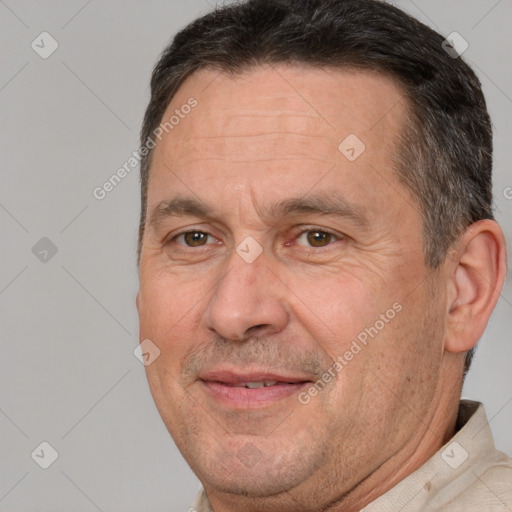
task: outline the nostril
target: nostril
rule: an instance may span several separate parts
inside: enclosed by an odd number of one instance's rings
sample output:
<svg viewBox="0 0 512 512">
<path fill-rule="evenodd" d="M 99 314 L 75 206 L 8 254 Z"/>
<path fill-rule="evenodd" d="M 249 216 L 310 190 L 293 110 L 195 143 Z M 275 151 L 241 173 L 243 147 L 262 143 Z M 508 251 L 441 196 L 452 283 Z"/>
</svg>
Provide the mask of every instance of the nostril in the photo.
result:
<svg viewBox="0 0 512 512">
<path fill-rule="evenodd" d="M 267 324 L 260 324 L 250 327 L 246 332 L 246 336 L 251 337 L 251 336 L 266 334 L 270 334 L 270 332 L 265 332 L 272 330 L 271 325 Z"/>
</svg>

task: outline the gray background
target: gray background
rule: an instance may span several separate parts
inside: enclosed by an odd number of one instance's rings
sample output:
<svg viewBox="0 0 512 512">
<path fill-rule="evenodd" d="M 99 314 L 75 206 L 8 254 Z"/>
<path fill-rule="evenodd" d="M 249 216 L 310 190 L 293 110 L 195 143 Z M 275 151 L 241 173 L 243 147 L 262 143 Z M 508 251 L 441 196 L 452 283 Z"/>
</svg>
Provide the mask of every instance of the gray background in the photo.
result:
<svg viewBox="0 0 512 512">
<path fill-rule="evenodd" d="M 147 387 L 142 364 L 132 354 L 138 340 L 135 301 L 137 282 L 135 255 L 139 203 L 137 168 L 100 202 L 91 195 L 94 188 L 101 185 L 138 149 L 138 132 L 148 97 L 149 74 L 158 55 L 177 28 L 209 9 L 214 0 L 134 1 L 46 1 L 0 0 L 0 43 L 2 62 L 0 71 L 1 153 L 0 224 L 2 231 L 0 278 L 0 380 L 0 511 L 186 511 L 199 484 L 179 454 L 158 415 Z M 405 0 L 396 3 L 445 35 L 457 30 L 470 44 L 464 55 L 481 77 L 493 119 L 495 132 L 495 198 L 497 215 L 511 241 L 512 200 L 504 197 L 512 184 L 511 166 L 512 69 L 510 65 L 512 0 L 488 1 Z M 499 448 L 512 455 L 512 348 L 511 343 L 512 285 L 509 277 L 464 387 L 464 396 L 483 401 Z M 52 466 L 43 471 L 30 456 L 42 441 L 48 441 L 60 455 Z M 30 46 L 42 31 L 48 31 L 60 46 L 48 59 L 42 59 Z M 42 261 L 47 242 L 41 242 L 35 255 L 31 249 L 43 237 L 49 238 L 58 250 Z"/>
</svg>

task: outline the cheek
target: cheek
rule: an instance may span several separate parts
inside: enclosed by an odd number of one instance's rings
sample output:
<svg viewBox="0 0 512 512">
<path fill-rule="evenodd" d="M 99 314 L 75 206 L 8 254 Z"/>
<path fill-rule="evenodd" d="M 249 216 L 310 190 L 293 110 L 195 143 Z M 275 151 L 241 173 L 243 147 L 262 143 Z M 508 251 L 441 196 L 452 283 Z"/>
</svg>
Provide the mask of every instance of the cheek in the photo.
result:
<svg viewBox="0 0 512 512">
<path fill-rule="evenodd" d="M 189 316 L 193 315 L 199 306 L 207 288 L 202 285 L 201 277 L 197 275 L 184 278 L 179 278 L 167 270 L 141 273 L 138 308 L 141 327 L 148 335 L 155 331 L 160 335 L 173 329 L 183 323 L 187 322 Z"/>
<path fill-rule="evenodd" d="M 345 353 L 347 344 L 366 328 L 373 326 L 385 312 L 391 309 L 397 297 L 390 288 L 385 286 L 379 287 L 380 280 L 372 278 L 372 273 L 365 269 L 349 271 L 348 265 L 342 270 L 338 269 L 334 272 L 313 272 L 309 274 L 290 273 L 285 285 L 291 290 L 289 297 L 299 323 L 306 327 L 318 341 L 329 340 L 331 357 Z M 392 310 L 390 316 L 396 311 Z"/>
<path fill-rule="evenodd" d="M 425 378 L 419 374 L 425 369 L 417 368 L 420 361 L 431 360 L 436 349 L 430 340 L 432 323 L 427 317 L 425 306 L 428 302 L 428 295 L 424 286 L 417 286 L 413 294 L 409 290 L 412 285 L 397 275 L 392 277 L 356 270 L 352 265 L 352 271 L 344 270 L 332 275 L 303 276 L 295 279 L 290 287 L 302 301 L 296 301 L 294 309 L 296 319 L 302 328 L 306 328 L 309 334 L 333 362 L 330 369 L 337 377 L 337 385 L 331 389 L 338 397 L 333 400 L 352 401 L 365 395 L 375 398 L 381 395 L 389 401 L 393 394 L 389 389 L 400 390 L 409 375 L 413 381 Z"/>
<path fill-rule="evenodd" d="M 138 306 L 141 340 L 149 339 L 157 346 L 160 352 L 157 358 L 145 368 L 147 379 L 154 401 L 165 424 L 173 437 L 179 438 L 183 436 L 185 427 L 176 419 L 184 417 L 183 409 L 192 405 L 180 379 L 183 361 L 191 346 L 198 338 L 195 332 L 199 323 L 196 318 L 201 296 L 197 297 L 197 289 L 203 288 L 197 280 L 192 283 L 178 283 L 175 277 L 168 272 L 150 271 L 141 274 Z M 194 415 L 189 411 L 187 425 L 191 422 Z"/>
<path fill-rule="evenodd" d="M 180 371 L 180 364 L 188 350 L 194 344 L 194 340 L 198 340 L 197 330 L 200 325 L 200 308 L 204 307 L 205 290 L 200 279 L 191 279 L 187 282 L 179 282 L 172 274 L 166 273 L 141 275 L 141 282 L 138 305 L 140 328 L 140 340 L 149 339 L 160 349 L 159 361 L 161 368 L 156 365 L 152 365 L 146 368 L 148 376 L 153 377 L 153 373 L 169 372 L 174 378 L 178 378 Z"/>
</svg>

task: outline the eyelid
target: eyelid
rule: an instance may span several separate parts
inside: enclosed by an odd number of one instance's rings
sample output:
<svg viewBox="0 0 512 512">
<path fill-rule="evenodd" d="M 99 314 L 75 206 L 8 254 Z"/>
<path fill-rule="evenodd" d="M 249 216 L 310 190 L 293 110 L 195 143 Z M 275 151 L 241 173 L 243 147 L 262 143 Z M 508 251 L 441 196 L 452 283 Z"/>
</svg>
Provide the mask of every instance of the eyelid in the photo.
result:
<svg viewBox="0 0 512 512">
<path fill-rule="evenodd" d="M 203 246 L 199 246 L 195 248 L 180 243 L 176 241 L 177 237 L 193 232 L 203 233 L 211 237 L 215 240 L 220 243 L 220 242 L 216 236 L 206 229 L 198 227 L 190 226 L 186 226 L 185 228 L 181 228 L 178 232 L 174 232 L 168 235 L 164 240 L 164 246 L 173 242 L 182 247 L 193 249 L 197 249 L 199 247 L 205 247 Z M 211 245 L 211 243 L 208 243 L 204 245 Z"/>
<path fill-rule="evenodd" d="M 301 225 L 293 229 L 293 234 L 292 236 L 294 243 L 300 235 L 312 231 L 317 231 L 326 233 L 332 235 L 336 241 L 347 239 L 348 237 L 342 233 L 331 229 L 316 225 Z M 203 233 L 213 238 L 217 243 L 221 243 L 219 239 L 209 231 L 204 228 L 192 226 L 187 226 L 176 232 L 174 232 L 168 235 L 164 240 L 164 245 L 173 242 L 182 247 L 187 247 L 192 249 L 194 248 L 177 242 L 177 238 L 188 233 L 195 232 Z M 334 242 L 330 242 L 327 246 L 314 248 L 318 250 L 329 247 Z M 207 245 L 212 245 L 212 242 L 204 244 Z M 290 245 L 289 242 L 284 245 Z M 194 249 L 200 247 L 205 247 L 203 246 L 199 246 Z"/>
<path fill-rule="evenodd" d="M 331 235 L 339 239 L 346 239 L 347 236 L 337 231 L 331 229 L 316 225 L 301 225 L 294 229 L 294 237 L 296 238 L 300 235 L 306 232 L 314 231 L 323 232 Z"/>
<path fill-rule="evenodd" d="M 188 233 L 189 232 L 184 232 L 179 234 L 172 238 L 173 241 L 182 247 L 193 249 L 197 249 L 205 246 L 210 245 L 215 242 L 208 242 L 208 237 L 214 238 L 211 234 L 207 233 L 199 232 L 201 233 L 205 235 L 206 235 L 207 239 L 205 243 L 194 247 L 195 246 L 190 246 L 185 243 L 183 239 L 182 238 L 183 243 L 180 242 L 182 241 L 178 241 L 179 237 L 182 237 Z"/>
</svg>

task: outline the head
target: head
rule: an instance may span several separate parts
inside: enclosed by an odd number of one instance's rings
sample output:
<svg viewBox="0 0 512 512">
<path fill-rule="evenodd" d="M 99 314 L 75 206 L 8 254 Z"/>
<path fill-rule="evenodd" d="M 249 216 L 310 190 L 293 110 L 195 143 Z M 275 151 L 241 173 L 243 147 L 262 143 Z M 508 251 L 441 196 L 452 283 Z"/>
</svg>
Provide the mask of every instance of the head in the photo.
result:
<svg viewBox="0 0 512 512">
<path fill-rule="evenodd" d="M 162 353 L 147 369 L 149 385 L 165 425 L 213 500 L 235 509 L 246 499 L 253 509 L 309 510 L 319 503 L 333 507 L 342 499 L 358 508 L 438 448 L 452 429 L 464 373 L 496 301 L 504 278 L 504 246 L 502 232 L 492 218 L 492 138 L 489 119 L 478 79 L 460 58 L 454 59 L 442 49 L 443 37 L 392 6 L 372 0 L 252 1 L 221 8 L 185 27 L 163 53 L 153 73 L 151 98 L 142 127 L 142 204 L 139 251 L 141 285 L 138 300 L 142 339 L 150 339 Z"/>
</svg>

